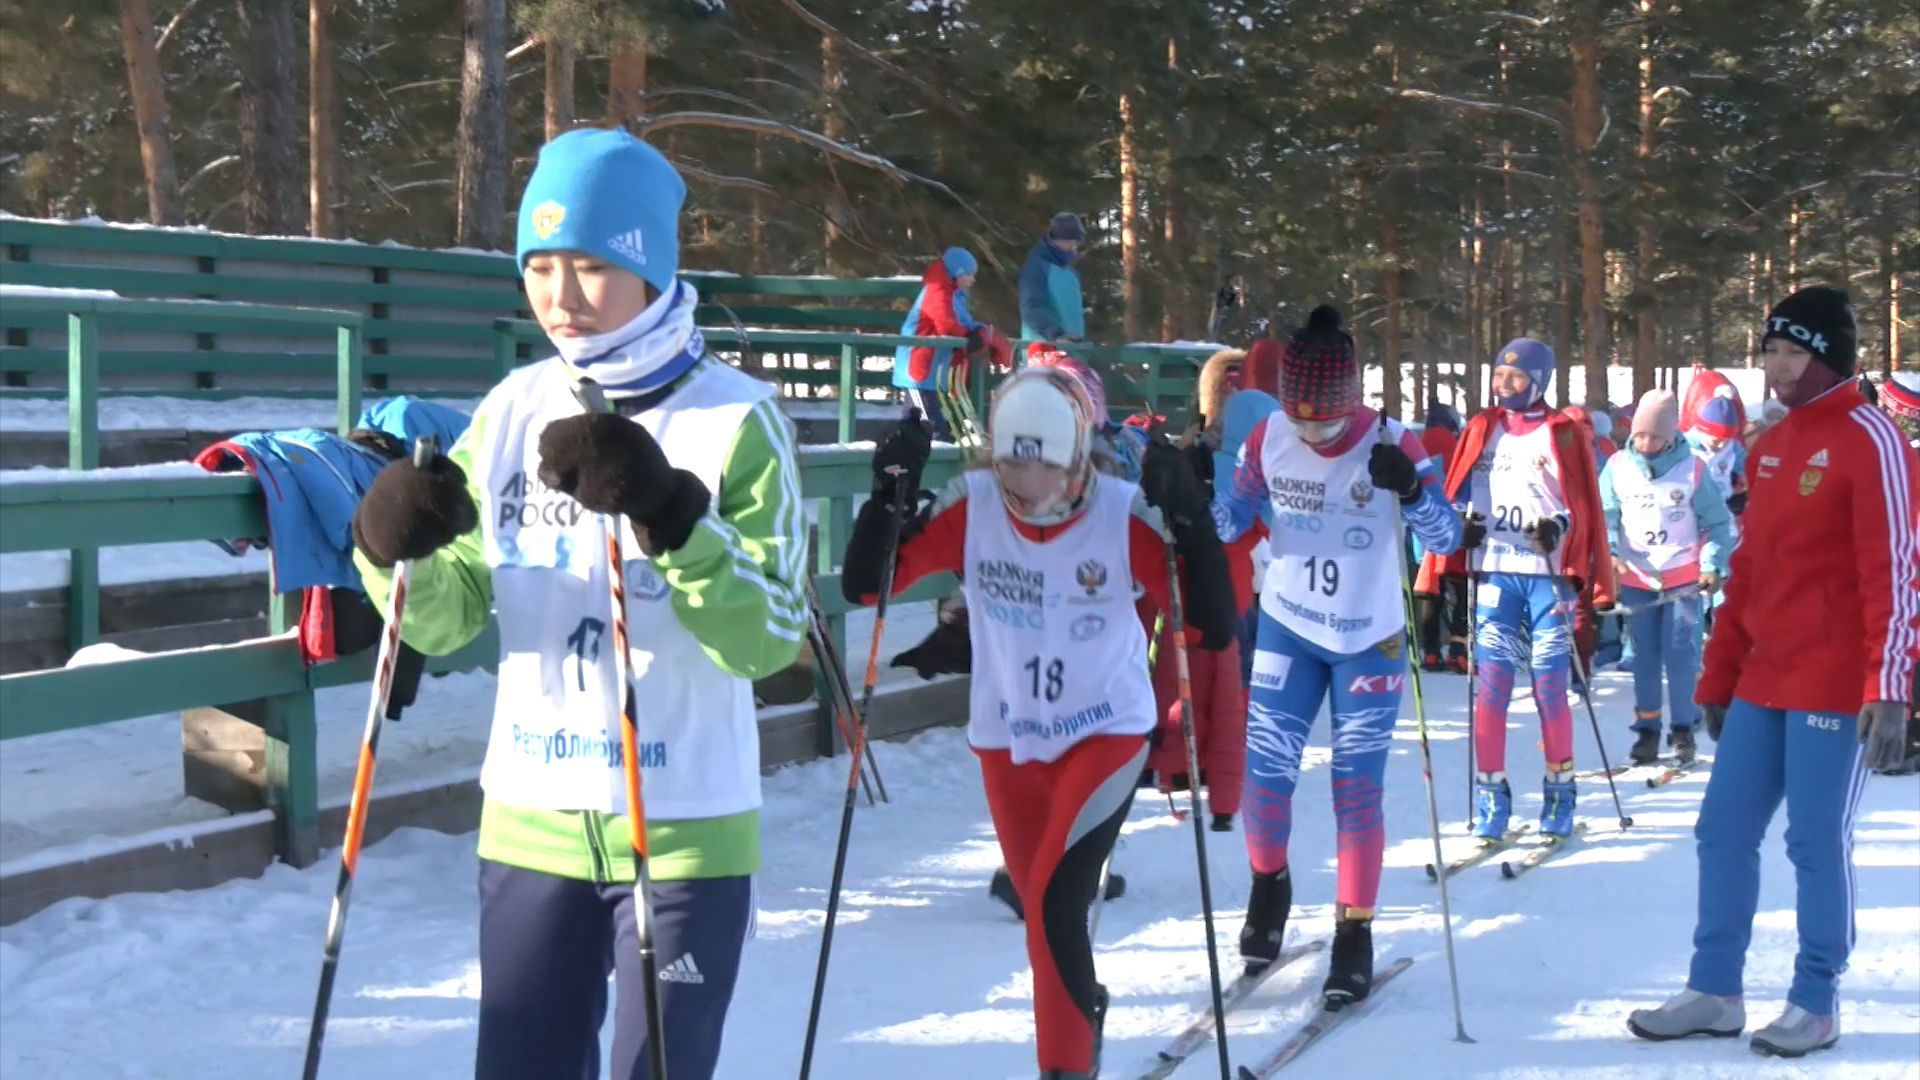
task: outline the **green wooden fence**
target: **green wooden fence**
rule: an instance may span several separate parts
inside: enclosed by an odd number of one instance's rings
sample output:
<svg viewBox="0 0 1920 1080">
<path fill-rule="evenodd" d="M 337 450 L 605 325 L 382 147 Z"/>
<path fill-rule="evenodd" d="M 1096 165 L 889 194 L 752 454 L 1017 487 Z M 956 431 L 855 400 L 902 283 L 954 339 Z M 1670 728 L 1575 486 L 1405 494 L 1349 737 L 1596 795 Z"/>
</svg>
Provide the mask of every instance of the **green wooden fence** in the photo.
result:
<svg viewBox="0 0 1920 1080">
<path fill-rule="evenodd" d="M 278 853 L 291 864 L 306 865 L 319 853 L 315 691 L 369 681 L 374 658 L 371 652 L 307 668 L 292 630 L 298 614 L 297 595 L 272 597 L 270 637 L 73 668 L 0 676 L 0 740 L 22 738 L 202 706 L 219 706 L 258 725 L 266 733 L 268 806 L 275 812 Z M 0 553 L 216 539 L 263 534 L 264 512 L 257 481 L 240 475 L 117 479 L 107 470 L 91 478 L 0 485 Z M 816 583 L 839 656 L 846 656 L 845 615 L 852 607 L 841 598 L 836 569 L 850 530 L 854 500 L 867 494 L 871 483 L 869 455 L 846 449 L 802 449 L 802 496 L 819 502 Z M 429 673 L 490 667 L 497 658 L 497 640 L 492 630 L 453 656 L 429 659 Z M 928 472 L 928 483 L 941 484 L 959 463 L 956 450 L 940 448 Z M 952 588 L 950 578 L 927 580 L 902 599 L 933 599 Z M 817 744 L 829 754 L 835 745 L 831 714 L 821 707 Z M 75 603 L 98 608 L 97 584 L 75 582 Z"/>
</svg>

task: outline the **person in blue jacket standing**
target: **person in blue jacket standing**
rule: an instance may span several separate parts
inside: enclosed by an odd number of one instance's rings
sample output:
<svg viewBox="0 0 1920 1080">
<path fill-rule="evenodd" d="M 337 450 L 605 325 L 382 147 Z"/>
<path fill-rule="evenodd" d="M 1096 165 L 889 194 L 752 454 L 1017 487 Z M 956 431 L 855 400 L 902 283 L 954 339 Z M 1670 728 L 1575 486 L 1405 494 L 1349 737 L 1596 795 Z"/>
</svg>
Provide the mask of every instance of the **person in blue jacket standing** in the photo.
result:
<svg viewBox="0 0 1920 1080">
<path fill-rule="evenodd" d="M 1021 272 L 1018 283 L 1023 338 L 1051 343 L 1079 341 L 1086 338 L 1084 306 L 1080 277 L 1073 267 L 1086 236 L 1084 224 L 1076 214 L 1064 211 L 1054 215 L 1047 233 L 1032 248 Z"/>
<path fill-rule="evenodd" d="M 1689 589 L 1706 596 L 1717 592 L 1725 577 L 1733 543 L 1730 512 L 1708 466 L 1677 433 L 1678 405 L 1672 391 L 1655 389 L 1642 396 L 1626 448 L 1610 457 L 1600 476 L 1600 497 L 1622 601 L 1630 608 L 1629 631 L 1637 647 L 1633 660 L 1636 742 L 1630 754 L 1635 765 L 1657 761 L 1662 724 L 1661 685 L 1664 670 L 1669 705 L 1670 746 L 1681 763 L 1691 762 L 1696 752 L 1695 731 L 1701 711 L 1693 699 L 1700 662 L 1701 595 L 1675 595 Z"/>
<path fill-rule="evenodd" d="M 901 336 L 937 336 L 966 337 L 984 326 L 969 313 L 967 297 L 977 273 L 977 260 L 966 248 L 949 247 L 924 272 L 922 289 L 918 293 L 900 329 Z M 929 422 L 936 440 L 950 442 L 954 438 L 939 393 L 948 386 L 954 350 L 950 348 L 897 347 L 892 381 Z"/>
</svg>

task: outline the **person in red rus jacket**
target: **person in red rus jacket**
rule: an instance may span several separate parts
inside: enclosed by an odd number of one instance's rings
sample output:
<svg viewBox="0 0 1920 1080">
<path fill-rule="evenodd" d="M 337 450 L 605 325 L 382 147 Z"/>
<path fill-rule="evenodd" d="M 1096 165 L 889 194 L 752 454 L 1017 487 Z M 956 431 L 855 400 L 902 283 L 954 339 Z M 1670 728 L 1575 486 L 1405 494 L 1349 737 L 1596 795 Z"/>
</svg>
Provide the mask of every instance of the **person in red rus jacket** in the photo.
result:
<svg viewBox="0 0 1920 1080">
<path fill-rule="evenodd" d="M 1474 834 L 1487 841 L 1504 839 L 1512 811 L 1512 793 L 1505 771 L 1507 716 L 1519 669 L 1531 668 L 1546 762 L 1540 833 L 1561 839 L 1571 834 L 1576 796 L 1569 687 L 1575 601 L 1588 587 L 1597 608 L 1613 605 L 1615 583 L 1589 430 L 1545 404 L 1556 365 L 1552 349 L 1535 339 L 1519 337 L 1495 354 L 1491 385 L 1494 403 L 1471 420 L 1448 467 L 1445 498 L 1469 514 L 1461 551 L 1445 558 L 1430 552 L 1423 561 L 1415 593 L 1438 593 L 1443 573 L 1471 573 L 1476 601 L 1474 642 Z"/>
<path fill-rule="evenodd" d="M 1869 405 L 1854 384 L 1855 321 L 1847 296 L 1837 288 L 1811 287 L 1787 296 L 1769 313 L 1762 354 L 1768 383 L 1789 410 L 1785 419 L 1762 435 L 1750 454 L 1744 536 L 1733 554 L 1726 599 L 1710 636 L 1695 696 L 1718 752 L 1695 829 L 1700 870 L 1693 956 L 1686 988 L 1660 1007 L 1635 1011 L 1628 1020 L 1634 1034 L 1657 1041 L 1697 1034 L 1731 1036 L 1744 1029 L 1743 970 L 1759 893 L 1759 847 L 1782 800 L 1788 805 L 1787 852 L 1796 870 L 1799 947 L 1784 1014 L 1751 1037 L 1757 1053 L 1796 1057 L 1838 1041 L 1838 983 L 1854 939 L 1853 823 L 1868 769 L 1902 757 L 1916 643 L 1920 643 L 1920 542 L 1915 541 L 1920 463 L 1889 417 Z"/>
<path fill-rule="evenodd" d="M 894 552 L 896 593 L 935 573 L 961 573 L 968 601 L 972 667 L 967 738 L 979 760 L 990 816 L 1023 908 L 1041 1075 L 1056 1080 L 1088 1080 L 1098 1072 L 1100 1033 L 1109 997 L 1096 978 L 1088 918 L 1101 876 L 1130 806 L 1156 720 L 1147 663 L 1147 635 L 1134 605 L 1140 592 L 1160 611 L 1169 607 L 1169 546 L 1179 555 L 1186 614 L 1209 648 L 1222 648 L 1234 632 L 1233 592 L 1205 494 L 1180 454 L 1161 443 L 1149 447 L 1139 486 L 1095 470 L 1092 455 L 1095 409 L 1083 384 L 1063 368 L 1038 366 L 1015 373 L 995 394 L 987 419 L 991 465 L 963 472 L 948 485 L 927 514 L 907 521 Z M 874 496 L 859 511 L 844 560 L 842 586 L 847 599 L 869 603 L 878 594 L 898 492 L 916 492 L 931 447 L 928 431 L 911 414 L 881 441 L 874 456 Z"/>
</svg>

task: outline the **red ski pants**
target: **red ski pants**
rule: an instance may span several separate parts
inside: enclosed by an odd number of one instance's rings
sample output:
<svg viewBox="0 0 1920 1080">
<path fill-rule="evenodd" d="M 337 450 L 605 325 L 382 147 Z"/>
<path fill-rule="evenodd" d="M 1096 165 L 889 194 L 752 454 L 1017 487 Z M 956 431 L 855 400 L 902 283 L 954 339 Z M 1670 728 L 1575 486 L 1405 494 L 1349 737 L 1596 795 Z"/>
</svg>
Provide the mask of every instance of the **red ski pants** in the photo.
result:
<svg viewBox="0 0 1920 1080">
<path fill-rule="evenodd" d="M 1026 914 L 1024 926 L 1033 979 L 1038 1068 L 1090 1072 L 1094 1063 L 1094 1013 L 1097 987 L 1088 924 L 1088 911 L 1100 886 L 1100 874 L 1126 818 L 1147 750 L 1142 736 L 1092 736 L 1080 742 L 1055 761 L 1014 765 L 1007 750 L 978 749 L 985 791 L 1005 862 Z"/>
</svg>

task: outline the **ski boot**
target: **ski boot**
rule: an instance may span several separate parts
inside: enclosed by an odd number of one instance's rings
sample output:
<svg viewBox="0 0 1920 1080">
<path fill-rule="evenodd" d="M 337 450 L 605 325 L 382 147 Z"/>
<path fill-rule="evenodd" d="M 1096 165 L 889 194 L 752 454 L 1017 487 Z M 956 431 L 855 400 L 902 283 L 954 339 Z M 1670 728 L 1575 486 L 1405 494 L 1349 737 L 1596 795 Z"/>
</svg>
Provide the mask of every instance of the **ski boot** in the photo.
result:
<svg viewBox="0 0 1920 1080">
<path fill-rule="evenodd" d="M 1750 1048 L 1756 1053 L 1766 1056 L 1794 1058 L 1834 1046 L 1840 1037 L 1837 1015 L 1817 1015 L 1790 1003 L 1778 1019 L 1755 1032 L 1750 1041 Z"/>
<path fill-rule="evenodd" d="M 1572 834 L 1574 822 L 1574 811 L 1577 793 L 1570 769 L 1562 772 L 1550 773 L 1543 781 L 1543 791 L 1544 803 L 1538 828 L 1544 837 L 1555 839 L 1564 839 Z"/>
<path fill-rule="evenodd" d="M 1448 659 L 1448 669 L 1456 674 L 1465 675 L 1470 674 L 1471 664 L 1469 652 L 1462 646 L 1456 645 L 1450 651 Z"/>
<path fill-rule="evenodd" d="M 1666 1041 L 1697 1035 L 1725 1038 L 1737 1036 L 1744 1028 L 1745 1016 L 1741 997 L 1718 997 L 1688 989 L 1682 991 L 1657 1008 L 1634 1010 L 1627 1020 L 1628 1029 L 1639 1038 L 1654 1041 Z"/>
<path fill-rule="evenodd" d="M 1697 748 L 1693 728 L 1674 728 L 1669 734 L 1669 744 L 1678 763 L 1682 765 L 1693 764 L 1697 755 Z"/>
<path fill-rule="evenodd" d="M 1630 760 L 1633 765 L 1642 766 L 1656 764 L 1660 755 L 1660 740 L 1658 728 L 1651 729 L 1638 729 L 1635 742 L 1630 750 Z"/>
<path fill-rule="evenodd" d="M 1504 839 L 1511 816 L 1512 802 L 1511 790 L 1504 773 L 1494 774 L 1481 773 L 1477 776 L 1474 788 L 1474 834 L 1481 839 L 1490 842 L 1497 842 Z"/>
<path fill-rule="evenodd" d="M 1215 832 L 1232 832 L 1234 825 L 1234 815 L 1215 813 L 1212 817 L 1210 829 Z"/>
<path fill-rule="evenodd" d="M 1292 898 L 1290 870 L 1283 869 L 1274 873 L 1255 873 L 1245 922 L 1239 936 L 1239 949 L 1247 975 L 1257 974 L 1276 961 L 1280 954 Z"/>
<path fill-rule="evenodd" d="M 1373 949 L 1370 917 L 1356 919 L 1343 909 L 1337 918 L 1331 953 L 1329 974 L 1323 986 L 1323 995 L 1326 1008 L 1335 1011 L 1366 999 L 1370 992 L 1373 976 Z"/>
<path fill-rule="evenodd" d="M 1448 669 L 1447 661 L 1437 652 L 1429 652 L 1424 654 L 1421 664 L 1421 671 L 1428 673 L 1445 673 Z"/>
</svg>

